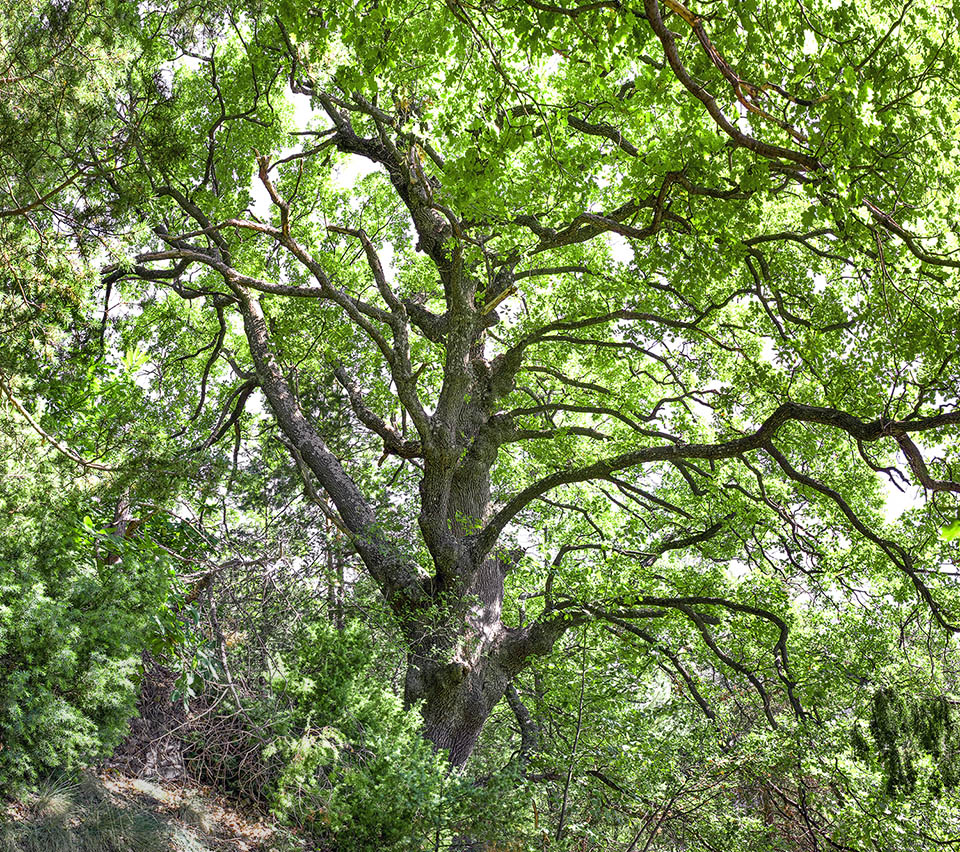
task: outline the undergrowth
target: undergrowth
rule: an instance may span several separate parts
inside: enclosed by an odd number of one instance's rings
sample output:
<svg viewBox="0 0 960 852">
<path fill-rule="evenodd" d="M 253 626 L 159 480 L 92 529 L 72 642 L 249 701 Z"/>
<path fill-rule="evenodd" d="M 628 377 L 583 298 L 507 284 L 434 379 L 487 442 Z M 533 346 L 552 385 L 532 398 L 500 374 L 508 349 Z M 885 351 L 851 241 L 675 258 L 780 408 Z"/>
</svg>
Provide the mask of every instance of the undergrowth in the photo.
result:
<svg viewBox="0 0 960 852">
<path fill-rule="evenodd" d="M 24 800 L 16 819 L 9 817 L 0 823 L 0 852 L 174 852 L 168 826 L 157 816 L 145 808 L 120 806 L 109 799 L 89 777 L 72 780 L 65 776 L 59 776 L 40 783 L 36 792 Z"/>
</svg>

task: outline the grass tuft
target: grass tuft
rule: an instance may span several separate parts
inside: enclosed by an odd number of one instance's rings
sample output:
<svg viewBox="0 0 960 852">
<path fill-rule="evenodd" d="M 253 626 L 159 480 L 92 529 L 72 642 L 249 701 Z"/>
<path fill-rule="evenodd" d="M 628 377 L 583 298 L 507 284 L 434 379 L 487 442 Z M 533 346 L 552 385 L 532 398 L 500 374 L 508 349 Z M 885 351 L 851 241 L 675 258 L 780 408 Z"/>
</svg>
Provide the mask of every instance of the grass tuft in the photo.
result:
<svg viewBox="0 0 960 852">
<path fill-rule="evenodd" d="M 77 782 L 64 775 L 59 775 L 45 780 L 40 786 L 29 804 L 31 813 L 39 822 L 63 825 L 75 815 L 80 788 Z"/>
<path fill-rule="evenodd" d="M 46 781 L 29 801 L 22 821 L 0 823 L 0 852 L 179 852 L 178 846 L 171 842 L 170 833 L 162 820 L 149 811 L 135 806 L 125 807 L 112 802 L 92 777 L 76 781 L 60 776 Z"/>
<path fill-rule="evenodd" d="M 83 841 L 82 852 L 168 852 L 171 848 L 164 824 L 154 814 L 138 809 L 124 809 L 105 801 L 90 811 L 79 827 L 78 833 Z"/>
<path fill-rule="evenodd" d="M 0 821 L 0 852 L 18 852 L 20 831 L 19 827 L 7 821 Z"/>
</svg>

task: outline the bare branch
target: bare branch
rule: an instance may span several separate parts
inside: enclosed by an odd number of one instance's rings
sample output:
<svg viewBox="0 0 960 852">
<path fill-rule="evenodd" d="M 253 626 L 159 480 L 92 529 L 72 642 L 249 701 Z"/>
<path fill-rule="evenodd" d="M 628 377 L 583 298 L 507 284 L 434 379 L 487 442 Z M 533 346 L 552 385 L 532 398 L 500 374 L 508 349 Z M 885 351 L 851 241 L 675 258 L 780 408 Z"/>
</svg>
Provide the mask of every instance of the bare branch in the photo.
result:
<svg viewBox="0 0 960 852">
<path fill-rule="evenodd" d="M 916 238 L 900 225 L 888 214 L 879 209 L 871 200 L 865 198 L 864 203 L 873 217 L 883 228 L 899 237 L 915 257 L 925 263 L 942 267 L 953 268 L 960 268 L 960 261 L 943 255 L 933 255 L 923 249 L 918 243 Z"/>
</svg>

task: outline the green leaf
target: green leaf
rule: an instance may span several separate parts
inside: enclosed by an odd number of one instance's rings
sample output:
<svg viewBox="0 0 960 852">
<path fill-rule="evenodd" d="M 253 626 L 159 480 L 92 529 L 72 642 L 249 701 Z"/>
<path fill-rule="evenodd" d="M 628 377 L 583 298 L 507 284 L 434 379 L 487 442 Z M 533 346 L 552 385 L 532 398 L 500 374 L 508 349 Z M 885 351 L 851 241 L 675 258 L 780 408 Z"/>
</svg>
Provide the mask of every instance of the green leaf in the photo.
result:
<svg viewBox="0 0 960 852">
<path fill-rule="evenodd" d="M 960 520 L 956 520 L 951 523 L 944 526 L 941 530 L 941 538 L 945 541 L 952 541 L 960 538 Z"/>
</svg>

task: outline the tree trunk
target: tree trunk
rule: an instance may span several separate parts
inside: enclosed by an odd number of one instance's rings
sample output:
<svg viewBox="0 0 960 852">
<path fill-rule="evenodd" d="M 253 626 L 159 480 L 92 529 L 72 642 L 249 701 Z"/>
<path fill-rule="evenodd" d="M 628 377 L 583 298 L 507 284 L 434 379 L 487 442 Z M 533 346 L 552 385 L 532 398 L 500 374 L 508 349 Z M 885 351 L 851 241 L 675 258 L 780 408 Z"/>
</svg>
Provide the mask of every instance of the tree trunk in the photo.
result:
<svg viewBox="0 0 960 852">
<path fill-rule="evenodd" d="M 531 655 L 548 652 L 556 638 L 558 622 L 521 628 L 506 628 L 501 621 L 506 566 L 489 545 L 477 546 L 476 534 L 491 517 L 491 470 L 496 459 L 503 425 L 493 419 L 493 399 L 507 387 L 502 376 L 496 381 L 483 353 L 481 314 L 464 306 L 472 303 L 475 284 L 464 278 L 456 295 L 461 312 L 450 311 L 445 380 L 434 414 L 419 427 L 423 469 L 420 487 L 420 530 L 435 567 L 434 576 L 425 576 L 416 564 L 398 555 L 398 548 L 381 533 L 374 509 L 325 442 L 318 429 L 304 415 L 273 350 L 270 333 L 258 300 L 240 286 L 234 285 L 258 379 L 279 426 L 303 468 L 309 468 L 334 505 L 349 540 L 396 615 L 409 647 L 404 697 L 407 707 L 419 706 L 424 720 L 424 736 L 438 749 L 447 750 L 451 767 L 461 767 L 471 755 L 486 719 Z M 378 431 L 387 435 L 385 446 L 400 445 L 382 423 Z M 369 411 L 361 410 L 365 418 L 377 425 Z M 495 382 L 505 385 L 495 393 Z"/>
<path fill-rule="evenodd" d="M 425 640 L 415 644 L 408 658 L 408 670 L 405 686 L 405 703 L 409 706 L 420 703 L 426 738 L 438 749 L 446 750 L 452 767 L 461 767 L 472 753 L 483 725 L 509 685 L 511 676 L 492 655 L 507 633 L 500 619 L 504 593 L 505 565 L 495 557 L 484 558 L 477 567 L 465 556 L 454 575 L 456 583 L 467 580 L 455 588 L 440 590 L 437 597 L 441 602 L 448 591 L 450 602 L 443 625 L 424 625 Z M 467 461 L 453 474 L 450 487 L 448 527 L 460 540 L 488 518 L 490 507 L 489 467 Z"/>
</svg>

